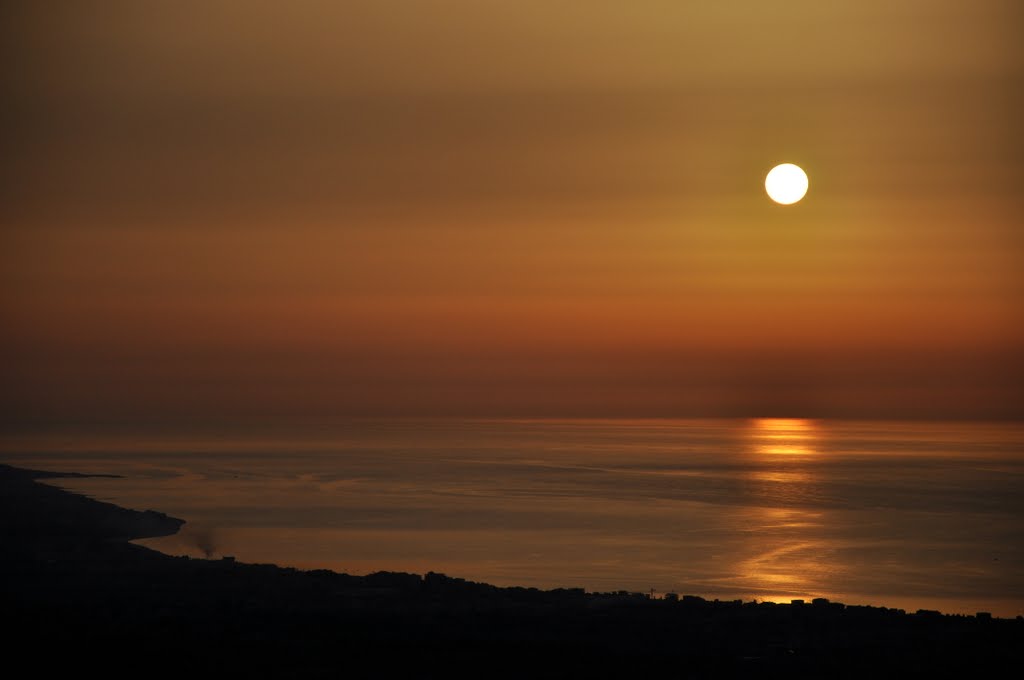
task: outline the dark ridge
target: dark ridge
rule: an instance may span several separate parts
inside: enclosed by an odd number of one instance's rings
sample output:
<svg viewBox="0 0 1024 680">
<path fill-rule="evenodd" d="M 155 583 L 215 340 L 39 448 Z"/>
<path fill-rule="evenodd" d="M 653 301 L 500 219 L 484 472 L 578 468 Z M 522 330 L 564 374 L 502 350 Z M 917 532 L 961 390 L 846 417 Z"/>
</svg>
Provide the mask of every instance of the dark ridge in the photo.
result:
<svg viewBox="0 0 1024 680">
<path fill-rule="evenodd" d="M 1024 654 L 1024 621 L 854 606 L 820 600 L 791 605 L 713 601 L 691 596 L 651 599 L 637 592 L 587 593 L 580 589 L 501 588 L 437 574 L 378 573 L 362 576 L 215 560 L 172 557 L 128 543 L 128 539 L 174 533 L 184 522 L 153 511 L 137 512 L 80 496 L 34 481 L 59 475 L 0 466 L 0 519 L 4 547 L 0 556 L 0 592 L 10 633 L 5 636 L 9 668 L 25 662 L 55 672 L 102 673 L 108 677 L 343 677 L 669 677 L 692 678 L 973 676 L 1019 666 Z"/>
</svg>

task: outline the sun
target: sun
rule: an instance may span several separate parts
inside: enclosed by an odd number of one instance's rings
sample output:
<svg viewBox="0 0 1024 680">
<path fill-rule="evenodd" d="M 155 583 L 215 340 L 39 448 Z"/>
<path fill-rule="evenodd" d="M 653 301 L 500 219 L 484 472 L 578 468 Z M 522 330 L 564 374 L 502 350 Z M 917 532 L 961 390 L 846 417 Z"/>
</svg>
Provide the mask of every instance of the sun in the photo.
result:
<svg viewBox="0 0 1024 680">
<path fill-rule="evenodd" d="M 789 163 L 785 163 L 776 166 L 770 170 L 765 179 L 765 189 L 770 198 L 777 203 L 784 205 L 789 205 L 797 202 L 805 196 L 809 184 L 807 175 L 799 166 Z"/>
</svg>

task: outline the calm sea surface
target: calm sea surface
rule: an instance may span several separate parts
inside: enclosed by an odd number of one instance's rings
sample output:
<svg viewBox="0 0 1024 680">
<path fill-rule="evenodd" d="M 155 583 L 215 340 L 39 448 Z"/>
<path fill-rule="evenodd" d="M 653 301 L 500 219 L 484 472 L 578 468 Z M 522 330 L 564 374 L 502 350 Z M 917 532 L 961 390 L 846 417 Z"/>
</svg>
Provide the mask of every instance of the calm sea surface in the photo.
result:
<svg viewBox="0 0 1024 680">
<path fill-rule="evenodd" d="M 0 452 L 2 462 L 41 469 L 120 474 L 124 479 L 57 480 L 58 485 L 127 507 L 160 510 L 189 521 L 179 536 L 141 542 L 171 554 L 234 554 L 239 560 L 361 573 L 383 570 L 442 573 L 502 585 L 672 592 L 730 599 L 765 600 L 823 597 L 850 603 L 1012 616 L 1024 613 L 1024 425 L 821 421 L 768 419 L 763 420 L 547 420 L 358 422 L 324 431 L 255 437 L 224 434 L 191 437 L 154 435 L 5 437 Z"/>
</svg>

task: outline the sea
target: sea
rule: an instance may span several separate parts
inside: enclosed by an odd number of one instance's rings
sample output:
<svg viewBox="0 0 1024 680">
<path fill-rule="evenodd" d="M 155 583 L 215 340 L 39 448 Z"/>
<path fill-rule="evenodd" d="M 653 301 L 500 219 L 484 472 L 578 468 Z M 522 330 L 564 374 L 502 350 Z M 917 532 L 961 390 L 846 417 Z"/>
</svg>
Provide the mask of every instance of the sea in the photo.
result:
<svg viewBox="0 0 1024 680">
<path fill-rule="evenodd" d="M 1015 423 L 847 421 L 772 418 L 741 420 L 530 420 L 362 420 L 298 430 L 82 433 L 3 436 L 0 461 L 37 469 L 121 476 L 49 480 L 57 486 L 129 508 L 158 510 L 188 521 L 178 535 L 138 541 L 164 553 L 363 574 L 379 571 L 436 572 L 495 585 L 692 595 L 713 599 L 786 602 L 820 597 L 850 604 L 1012 617 L 1024 614 L 1024 425 Z"/>
</svg>

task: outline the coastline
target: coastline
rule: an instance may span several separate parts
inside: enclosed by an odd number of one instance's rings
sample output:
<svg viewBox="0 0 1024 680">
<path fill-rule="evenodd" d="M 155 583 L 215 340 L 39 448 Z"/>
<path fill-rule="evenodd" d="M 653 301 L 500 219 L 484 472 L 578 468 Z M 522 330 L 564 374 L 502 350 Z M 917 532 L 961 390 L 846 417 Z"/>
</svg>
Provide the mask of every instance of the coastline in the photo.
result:
<svg viewBox="0 0 1024 680">
<path fill-rule="evenodd" d="M 825 601 L 797 604 L 727 602 L 691 597 L 651 599 L 637 592 L 587 593 L 580 589 L 501 588 L 438 574 L 379 573 L 361 576 L 235 562 L 169 556 L 129 542 L 136 538 L 174 534 L 186 521 L 152 510 L 140 512 L 97 501 L 36 481 L 69 475 L 0 466 L 0 518 L 4 527 L 3 574 L 5 600 L 23 624 L 18 634 L 26 644 L 55 639 L 65 648 L 83 650 L 113 636 L 129 641 L 131 650 L 149 652 L 166 644 L 168 625 L 188 647 L 192 663 L 235 664 L 235 668 L 266 671 L 305 648 L 307 656 L 293 674 L 303 677 L 337 670 L 340 661 L 401 652 L 403 665 L 422 675 L 464 673 L 493 655 L 555 654 L 560 668 L 603 676 L 641 667 L 652 672 L 675 666 L 671 659 L 688 658 L 694 676 L 712 672 L 721 677 L 757 672 L 793 676 L 862 674 L 882 663 L 891 668 L 959 668 L 966 672 L 1013 659 L 1024 641 L 1024 621 L 854 606 Z M 256 641 L 275 651 L 276 662 L 237 656 Z"/>
<path fill-rule="evenodd" d="M 100 501 L 50 485 L 36 483 L 36 480 L 98 477 L 119 478 L 118 475 L 31 470 L 0 464 L 0 490 L 3 500 L 2 512 L 10 543 L 23 543 L 25 547 L 41 539 L 51 543 L 69 542 L 79 546 L 92 542 L 125 542 L 137 539 L 167 536 L 177 533 L 185 521 L 154 510 L 137 511 Z"/>
</svg>

